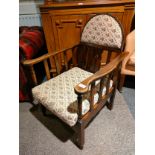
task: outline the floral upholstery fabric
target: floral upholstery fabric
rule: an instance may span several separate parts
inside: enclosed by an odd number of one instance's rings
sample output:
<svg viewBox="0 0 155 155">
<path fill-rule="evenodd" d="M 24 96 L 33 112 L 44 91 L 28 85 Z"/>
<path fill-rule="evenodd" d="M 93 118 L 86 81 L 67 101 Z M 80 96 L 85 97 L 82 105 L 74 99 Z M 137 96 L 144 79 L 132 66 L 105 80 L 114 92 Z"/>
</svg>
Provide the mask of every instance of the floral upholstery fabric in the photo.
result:
<svg viewBox="0 0 155 155">
<path fill-rule="evenodd" d="M 86 25 L 83 31 L 81 39 L 81 42 L 84 42 L 94 44 L 111 47 L 116 48 L 121 48 L 123 36 L 122 35 L 122 30 L 119 24 L 113 17 L 109 15 L 104 14 L 102 15 L 98 15 L 90 19 Z"/>
<path fill-rule="evenodd" d="M 71 69 L 70 70 L 63 73 L 58 76 L 43 83 L 42 84 L 37 86 L 32 89 L 32 92 L 34 99 L 42 104 L 49 110 L 69 125 L 72 126 L 77 122 L 78 117 L 77 113 L 73 112 L 70 112 L 68 107 L 75 102 L 76 102 L 77 98 L 77 96 L 74 92 L 74 87 L 79 83 L 88 77 L 92 75 L 92 73 L 85 71 L 77 67 Z"/>
<path fill-rule="evenodd" d="M 32 93 L 35 101 L 39 102 L 63 121 L 69 125 L 70 126 L 74 126 L 76 123 L 78 119 L 77 110 L 78 109 L 77 96 L 74 92 L 74 87 L 88 77 L 92 75 L 92 73 L 83 70 L 77 67 L 75 67 L 67 71 L 52 79 L 45 82 L 40 85 L 37 86 L 32 89 Z M 90 107 L 89 101 L 85 98 L 82 103 L 82 113 L 83 115 L 89 111 Z M 98 94 L 94 94 L 94 103 L 96 103 L 98 99 Z M 104 87 L 103 91 L 103 95 L 104 94 L 106 90 Z"/>
</svg>

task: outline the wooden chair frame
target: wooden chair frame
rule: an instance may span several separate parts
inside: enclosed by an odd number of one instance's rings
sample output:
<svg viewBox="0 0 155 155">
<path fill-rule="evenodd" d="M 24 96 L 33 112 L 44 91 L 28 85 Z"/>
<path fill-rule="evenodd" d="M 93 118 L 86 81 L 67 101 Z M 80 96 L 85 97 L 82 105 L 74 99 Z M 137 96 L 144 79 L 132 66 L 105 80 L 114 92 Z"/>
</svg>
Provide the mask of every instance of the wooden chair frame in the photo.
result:
<svg viewBox="0 0 155 155">
<path fill-rule="evenodd" d="M 88 78 L 81 82 L 81 84 L 85 85 L 87 87 L 83 88 L 82 88 L 78 85 L 76 85 L 74 89 L 76 94 L 77 94 L 78 106 L 78 120 L 76 124 L 72 128 L 75 132 L 74 140 L 76 145 L 81 149 L 83 149 L 84 141 L 84 130 L 92 119 L 93 119 L 104 106 L 108 106 L 106 107 L 111 110 L 113 108 L 113 104 L 116 90 L 120 75 L 121 66 L 122 60 L 126 57 L 128 53 L 126 52 L 120 52 L 120 54 L 110 62 L 110 56 L 112 51 L 110 50 L 108 53 L 107 60 L 108 64 L 101 68 L 94 74 Z M 56 62 L 55 63 L 57 74 L 61 74 L 60 65 L 58 59 L 59 54 L 62 54 L 64 58 L 64 64 L 66 71 L 69 68 L 67 58 L 67 52 L 72 52 L 72 60 L 73 66 L 78 66 L 76 59 L 74 57 L 76 50 L 77 52 L 77 47 L 82 44 L 79 44 L 67 49 L 56 51 L 55 52 L 50 54 L 46 54 L 38 58 L 30 60 L 26 60 L 22 62 L 25 66 L 29 66 L 30 68 L 35 85 L 37 85 L 37 79 L 35 74 L 34 67 L 33 67 L 35 64 L 43 61 L 46 73 L 47 80 L 48 80 L 52 77 L 50 76 L 52 71 L 49 67 L 48 61 L 47 60 L 52 58 Z M 90 110 L 84 115 L 82 115 L 82 98 L 87 95 L 91 97 L 89 98 L 90 104 Z M 99 94 L 99 98 L 97 103 L 94 106 L 93 101 L 93 97 L 96 92 Z M 100 80 L 100 85 L 99 90 L 98 92 L 97 87 L 94 82 L 98 80 Z M 106 94 L 102 96 L 102 90 L 105 85 L 106 87 Z M 109 87 L 110 79 L 114 80 L 113 81 L 113 85 L 110 89 Z M 46 113 L 46 109 L 43 105 L 42 107 L 42 111 L 45 116 Z M 98 52 L 99 51 L 103 50 L 103 48 L 98 48 Z M 110 100 L 109 101 L 106 99 L 110 98 Z M 91 86 L 91 89 L 89 89 L 89 86 Z"/>
</svg>

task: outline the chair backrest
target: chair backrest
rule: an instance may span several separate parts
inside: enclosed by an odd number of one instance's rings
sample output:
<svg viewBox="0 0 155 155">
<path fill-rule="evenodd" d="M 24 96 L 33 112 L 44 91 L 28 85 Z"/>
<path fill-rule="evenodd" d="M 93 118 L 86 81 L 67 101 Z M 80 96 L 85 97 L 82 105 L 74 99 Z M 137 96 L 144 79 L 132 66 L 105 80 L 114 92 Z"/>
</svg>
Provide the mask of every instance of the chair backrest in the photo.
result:
<svg viewBox="0 0 155 155">
<path fill-rule="evenodd" d="M 119 49 L 121 50 L 123 46 L 124 42 L 123 43 L 124 38 L 123 31 L 121 25 L 117 19 L 112 16 L 108 14 L 100 14 L 102 15 L 97 15 L 90 19 L 85 26 L 83 30 L 81 38 L 81 42 L 84 43 L 101 46 L 102 47 L 108 49 L 110 48 L 115 49 Z"/>
<path fill-rule="evenodd" d="M 108 63 L 110 60 L 112 51 L 113 52 L 120 52 L 123 50 L 124 44 L 124 35 L 123 30 L 120 23 L 115 18 L 108 14 L 101 14 L 93 17 L 87 22 L 82 32 L 81 37 L 81 45 L 82 51 L 81 48 L 78 52 L 78 61 L 79 67 L 80 67 L 87 70 L 91 72 L 95 72 L 100 68 L 101 62 L 102 52 L 108 50 L 107 58 L 105 63 Z"/>
</svg>

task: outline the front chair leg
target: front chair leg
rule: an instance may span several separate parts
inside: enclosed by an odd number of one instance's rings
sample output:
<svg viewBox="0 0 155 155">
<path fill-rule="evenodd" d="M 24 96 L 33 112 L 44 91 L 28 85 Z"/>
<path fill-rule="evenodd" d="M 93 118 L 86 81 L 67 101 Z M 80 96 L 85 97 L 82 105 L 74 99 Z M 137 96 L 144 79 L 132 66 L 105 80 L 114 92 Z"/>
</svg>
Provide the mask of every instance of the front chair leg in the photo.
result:
<svg viewBox="0 0 155 155">
<path fill-rule="evenodd" d="M 83 149 L 84 143 L 84 129 L 82 127 L 79 131 L 78 136 L 78 145 L 80 149 Z"/>
<path fill-rule="evenodd" d="M 74 142 L 82 151 L 84 144 L 84 128 L 80 123 L 76 130 L 74 137 Z"/>
</svg>

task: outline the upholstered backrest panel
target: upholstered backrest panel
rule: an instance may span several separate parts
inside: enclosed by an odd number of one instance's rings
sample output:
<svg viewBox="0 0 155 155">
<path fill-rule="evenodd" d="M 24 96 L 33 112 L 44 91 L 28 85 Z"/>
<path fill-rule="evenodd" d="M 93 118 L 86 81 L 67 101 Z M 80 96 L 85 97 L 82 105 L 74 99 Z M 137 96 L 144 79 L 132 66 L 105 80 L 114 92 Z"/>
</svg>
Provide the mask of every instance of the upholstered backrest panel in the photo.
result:
<svg viewBox="0 0 155 155">
<path fill-rule="evenodd" d="M 106 14 L 101 14 L 103 15 L 97 15 L 90 19 L 87 24 L 86 24 L 82 33 L 81 40 L 81 42 L 83 42 L 98 45 L 105 46 L 109 47 L 116 48 L 120 49 L 122 45 L 123 35 L 122 29 L 120 25 L 115 18 L 110 15 Z"/>
</svg>

